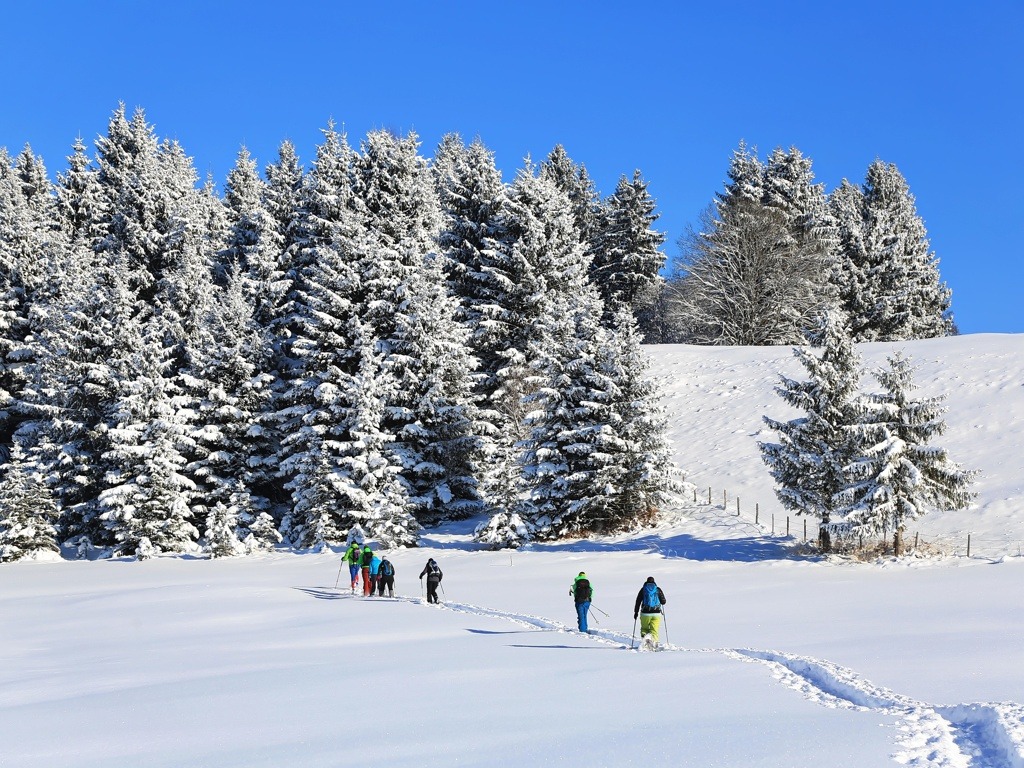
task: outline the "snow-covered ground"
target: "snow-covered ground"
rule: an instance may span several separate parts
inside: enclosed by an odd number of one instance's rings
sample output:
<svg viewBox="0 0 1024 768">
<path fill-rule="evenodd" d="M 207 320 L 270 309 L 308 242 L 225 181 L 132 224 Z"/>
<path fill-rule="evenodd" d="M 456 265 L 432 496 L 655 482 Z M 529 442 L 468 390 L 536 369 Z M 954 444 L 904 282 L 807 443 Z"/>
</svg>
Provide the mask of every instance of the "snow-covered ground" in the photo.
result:
<svg viewBox="0 0 1024 768">
<path fill-rule="evenodd" d="M 0 567 L 0 766 L 463 766 L 966 766 L 1024 767 L 1024 563 L 1014 543 L 1023 541 L 1024 336 L 971 336 L 863 349 L 870 366 L 902 348 L 922 366 L 918 376 L 924 394 L 949 393 L 949 431 L 942 441 L 957 461 L 981 471 L 976 508 L 922 519 L 920 535 L 948 543 L 972 533 L 972 554 L 859 563 L 794 557 L 787 539 L 751 522 L 756 502 L 764 524 L 778 508 L 755 446 L 761 415 L 788 416 L 772 390 L 779 373 L 802 375 L 788 349 L 652 348 L 653 372 L 664 380 L 679 463 L 704 494 L 651 530 L 630 536 L 538 546 L 522 552 L 477 552 L 465 524 L 429 532 L 423 548 L 394 552 L 399 599 L 352 597 L 335 552 L 211 561 L 191 558 L 13 564 Z M 633 652 L 633 598 L 649 574 L 668 594 L 663 653 Z M 591 636 L 578 633 L 568 587 L 582 569 L 596 587 Z M 432 554 L 445 570 L 443 606 L 425 606 L 416 575 Z"/>
</svg>

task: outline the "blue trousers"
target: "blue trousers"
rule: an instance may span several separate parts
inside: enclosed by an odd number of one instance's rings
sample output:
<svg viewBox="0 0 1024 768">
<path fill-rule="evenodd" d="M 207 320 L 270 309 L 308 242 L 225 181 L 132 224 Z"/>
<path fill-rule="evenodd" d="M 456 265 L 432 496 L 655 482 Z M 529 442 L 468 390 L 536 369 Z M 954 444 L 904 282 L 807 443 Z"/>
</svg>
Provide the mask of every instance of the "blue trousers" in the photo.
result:
<svg viewBox="0 0 1024 768">
<path fill-rule="evenodd" d="M 591 604 L 590 601 L 580 603 L 576 603 L 576 607 L 578 619 L 578 629 L 583 632 L 588 632 L 588 628 L 587 621 L 589 609 Z"/>
</svg>

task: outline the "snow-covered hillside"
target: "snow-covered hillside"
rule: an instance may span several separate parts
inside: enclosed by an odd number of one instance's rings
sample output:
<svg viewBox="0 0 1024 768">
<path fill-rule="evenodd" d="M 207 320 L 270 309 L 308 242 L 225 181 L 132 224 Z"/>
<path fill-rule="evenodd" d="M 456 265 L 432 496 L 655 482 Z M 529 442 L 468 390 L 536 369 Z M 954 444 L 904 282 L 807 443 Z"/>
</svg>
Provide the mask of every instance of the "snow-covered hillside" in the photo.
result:
<svg viewBox="0 0 1024 768">
<path fill-rule="evenodd" d="M 755 445 L 761 414 L 787 415 L 771 389 L 779 372 L 800 375 L 787 349 L 653 348 L 654 372 L 665 380 L 677 454 L 690 479 L 716 497 L 669 512 L 658 528 L 633 535 L 539 545 L 515 553 L 482 551 L 470 541 L 471 523 L 429 531 L 420 548 L 389 552 L 397 570 L 397 599 L 354 597 L 347 588 L 337 552 L 275 552 L 247 558 L 21 562 L 0 566 L 0 767 L 94 766 L 251 768 L 257 766 L 679 766 L 1013 768 L 1024 766 L 1024 558 L 1013 555 L 891 559 L 869 563 L 794 557 L 786 539 L 753 524 L 746 507 L 779 512 Z M 901 345 L 922 367 L 918 378 L 925 394 L 949 393 L 949 431 L 943 441 L 956 460 L 982 471 L 977 509 L 923 519 L 920 530 L 929 537 L 970 530 L 982 540 L 1024 538 L 1024 524 L 1013 518 L 1021 499 L 1024 336 L 978 336 Z M 633 599 L 646 576 L 654 576 L 668 596 L 663 653 L 634 652 Z M 577 633 L 569 586 L 585 570 L 596 588 L 590 635 Z M 417 576 L 429 555 L 445 568 L 441 607 L 425 606 Z M 863 350 L 872 366 L 897 346 L 877 344 Z M 737 494 L 744 514 L 733 514 Z"/>
<path fill-rule="evenodd" d="M 971 534 L 972 554 L 1017 554 L 1024 543 L 1024 335 L 987 334 L 908 342 L 859 345 L 866 369 L 872 371 L 884 365 L 886 357 L 902 350 L 916 364 L 921 396 L 946 396 L 948 432 L 934 442 L 948 449 L 953 460 L 981 473 L 976 483 L 977 499 L 971 510 L 931 514 L 910 525 L 909 533 L 938 543 L 947 551 L 966 552 L 967 534 Z M 788 347 L 699 347 L 674 345 L 650 347 L 653 374 L 662 382 L 678 464 L 707 500 L 707 488 L 712 487 L 712 503 L 721 506 L 725 490 L 728 508 L 734 513 L 737 496 L 742 516 L 753 518 L 758 503 L 762 521 L 776 513 L 776 530 L 783 529 L 785 513 L 774 498 L 772 480 L 760 458 L 758 440 L 774 440 L 774 435 L 763 429 L 762 416 L 787 419 L 796 415 L 773 390 L 782 375 L 800 379 L 807 376 Z M 879 385 L 870 374 L 861 381 L 862 391 L 879 391 Z M 803 520 L 792 518 L 793 532 L 802 534 Z"/>
</svg>

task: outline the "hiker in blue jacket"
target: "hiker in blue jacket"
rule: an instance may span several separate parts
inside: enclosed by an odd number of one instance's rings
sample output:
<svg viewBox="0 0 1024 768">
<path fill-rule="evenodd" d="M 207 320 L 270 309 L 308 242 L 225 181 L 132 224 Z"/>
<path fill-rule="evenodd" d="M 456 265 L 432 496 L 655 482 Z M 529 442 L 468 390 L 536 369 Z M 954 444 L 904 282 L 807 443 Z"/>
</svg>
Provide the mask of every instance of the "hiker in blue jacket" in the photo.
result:
<svg viewBox="0 0 1024 768">
<path fill-rule="evenodd" d="M 379 570 L 382 560 L 376 553 L 374 553 L 370 563 L 370 583 L 369 596 L 374 596 L 377 592 L 379 577 Z"/>
<path fill-rule="evenodd" d="M 581 632 L 588 633 L 587 619 L 592 599 L 593 591 L 590 581 L 584 572 L 580 572 L 569 591 L 571 596 L 573 596 L 577 613 L 578 627 Z"/>
</svg>

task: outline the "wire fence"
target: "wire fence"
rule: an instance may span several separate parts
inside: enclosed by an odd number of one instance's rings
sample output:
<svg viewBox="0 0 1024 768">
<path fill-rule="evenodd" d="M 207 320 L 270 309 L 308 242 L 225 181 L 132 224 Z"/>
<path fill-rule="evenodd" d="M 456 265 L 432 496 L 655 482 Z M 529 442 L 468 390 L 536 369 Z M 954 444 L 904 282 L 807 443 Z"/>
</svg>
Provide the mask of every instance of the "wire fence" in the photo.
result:
<svg viewBox="0 0 1024 768">
<path fill-rule="evenodd" d="M 806 543 L 818 540 L 818 529 L 816 520 L 807 516 L 776 512 L 756 502 L 744 504 L 738 495 L 732 495 L 726 490 L 721 490 L 720 503 L 715 502 L 718 496 L 712 487 L 708 487 L 706 493 L 694 486 L 692 490 L 693 503 L 717 509 L 757 526 L 769 535 L 789 538 Z M 941 555 L 993 559 L 1024 556 L 1024 540 L 1019 536 L 979 536 L 971 532 L 923 535 L 918 531 L 904 533 L 904 555 Z M 891 536 L 866 536 L 855 534 L 842 539 L 843 549 L 881 554 L 887 551 L 891 554 L 893 542 Z"/>
</svg>

